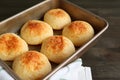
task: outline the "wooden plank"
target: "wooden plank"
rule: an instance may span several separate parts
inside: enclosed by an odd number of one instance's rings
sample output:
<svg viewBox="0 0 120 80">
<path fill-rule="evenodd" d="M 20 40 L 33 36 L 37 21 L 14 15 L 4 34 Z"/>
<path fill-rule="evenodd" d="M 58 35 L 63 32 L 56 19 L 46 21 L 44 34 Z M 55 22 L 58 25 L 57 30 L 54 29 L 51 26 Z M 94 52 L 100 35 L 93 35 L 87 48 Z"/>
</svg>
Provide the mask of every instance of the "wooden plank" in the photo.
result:
<svg viewBox="0 0 120 80">
<path fill-rule="evenodd" d="M 40 2 L 44 0 L 21 0 L 23 1 L 19 0 L 15 1 L 17 0 L 1 0 L 0 3 L 0 21 L 1 21 L 16 14 L 34 5 L 39 3 Z"/>
<path fill-rule="evenodd" d="M 24 1 L 19 0 L 15 1 L 17 0 L 1 0 L 0 3 L 1 8 L 2 6 L 5 7 L 21 7 L 19 8 L 25 7 L 23 8 L 29 7 L 38 3 L 44 0 L 22 0 Z"/>
<path fill-rule="evenodd" d="M 120 0 L 114 0 L 116 1 L 112 0 L 96 0 L 98 1 L 94 0 L 69 0 L 72 2 L 80 6 L 83 6 L 85 8 L 113 8 L 120 7 L 119 2 L 120 4 Z"/>
<path fill-rule="evenodd" d="M 92 48 L 86 52 L 86 54 L 82 57 L 84 65 L 91 66 L 93 78 L 93 80 L 99 80 L 97 79 L 101 80 L 106 79 L 110 79 L 112 80 L 117 79 L 119 80 L 120 78 L 120 72 L 119 74 L 120 67 L 120 63 L 119 65 L 120 61 L 119 63 L 120 57 L 118 56 L 120 56 L 119 52 L 120 50 L 116 50 L 109 48 L 98 48 L 94 47 Z"/>
</svg>

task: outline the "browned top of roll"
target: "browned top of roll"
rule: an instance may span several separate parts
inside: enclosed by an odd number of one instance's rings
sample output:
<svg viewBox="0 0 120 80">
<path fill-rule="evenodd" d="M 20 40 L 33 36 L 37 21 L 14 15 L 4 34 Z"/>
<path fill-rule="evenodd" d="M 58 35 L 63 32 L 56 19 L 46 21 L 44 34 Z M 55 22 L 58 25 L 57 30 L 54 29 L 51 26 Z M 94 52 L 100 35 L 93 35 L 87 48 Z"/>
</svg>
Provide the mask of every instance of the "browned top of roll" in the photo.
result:
<svg viewBox="0 0 120 80">
<path fill-rule="evenodd" d="M 52 9 L 54 10 L 50 10 L 49 13 L 51 15 L 52 15 L 59 17 L 63 17 L 67 14 L 66 13 L 64 10 L 60 9 Z"/>
<path fill-rule="evenodd" d="M 33 33 L 37 35 L 40 34 L 42 34 L 40 33 L 44 31 L 44 30 L 43 26 L 47 26 L 42 23 L 43 22 L 40 23 L 33 20 L 30 20 L 27 25 L 29 27 L 25 27 L 28 28 L 31 34 Z"/>
<path fill-rule="evenodd" d="M 63 48 L 65 44 L 64 43 L 63 37 L 61 36 L 53 36 L 48 39 L 46 44 L 48 44 L 48 47 L 52 48 L 55 52 L 61 51 Z"/>
<path fill-rule="evenodd" d="M 6 35 L 8 36 L 4 35 L 0 38 L 0 45 L 4 47 L 5 48 L 3 48 L 0 50 L 6 49 L 7 53 L 8 52 L 12 49 L 14 49 L 15 50 L 19 48 L 19 39 L 15 37 L 17 36 L 13 36 L 12 34 L 8 34 Z"/>
<path fill-rule="evenodd" d="M 87 27 L 86 29 L 87 24 L 86 24 L 82 21 L 75 21 L 71 23 L 68 28 L 72 31 L 78 33 L 83 33 L 87 31 Z"/>
<path fill-rule="evenodd" d="M 39 69 L 46 64 L 41 60 L 42 61 L 37 61 L 44 58 L 42 57 L 44 56 L 40 55 L 41 54 L 35 51 L 29 51 L 27 52 L 26 53 L 21 59 L 22 63 L 26 66 L 27 66 L 28 69 L 31 69 L 31 65 L 34 69 L 34 70 L 38 70 Z"/>
</svg>

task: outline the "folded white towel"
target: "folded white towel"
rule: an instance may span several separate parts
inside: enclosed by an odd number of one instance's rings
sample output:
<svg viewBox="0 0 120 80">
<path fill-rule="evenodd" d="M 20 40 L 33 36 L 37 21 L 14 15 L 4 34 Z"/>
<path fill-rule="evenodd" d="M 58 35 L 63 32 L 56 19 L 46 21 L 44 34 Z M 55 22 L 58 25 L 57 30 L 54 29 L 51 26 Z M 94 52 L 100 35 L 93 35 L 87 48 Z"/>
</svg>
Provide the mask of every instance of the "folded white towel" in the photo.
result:
<svg viewBox="0 0 120 80">
<path fill-rule="evenodd" d="M 62 68 L 53 75 L 49 80 L 92 80 L 91 71 L 90 67 L 83 67 L 82 64 L 82 60 L 80 59 L 78 59 L 68 65 Z"/>
<path fill-rule="evenodd" d="M 0 80 L 14 80 L 4 69 L 0 66 Z"/>
</svg>

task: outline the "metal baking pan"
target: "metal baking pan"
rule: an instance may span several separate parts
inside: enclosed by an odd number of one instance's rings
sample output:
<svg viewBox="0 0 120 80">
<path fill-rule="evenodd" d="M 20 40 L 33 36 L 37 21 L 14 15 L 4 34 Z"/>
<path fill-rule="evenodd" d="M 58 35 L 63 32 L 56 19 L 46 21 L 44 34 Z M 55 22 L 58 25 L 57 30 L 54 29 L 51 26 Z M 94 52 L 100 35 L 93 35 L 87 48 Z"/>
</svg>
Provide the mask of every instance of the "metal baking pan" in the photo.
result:
<svg viewBox="0 0 120 80">
<path fill-rule="evenodd" d="M 82 56 L 88 49 L 94 45 L 103 32 L 105 32 L 108 27 L 108 22 L 102 18 L 90 12 L 83 8 L 81 8 L 81 7 L 74 4 L 66 0 L 46 0 L 42 2 L 37 4 L 34 6 L 15 15 L 1 22 L 0 23 L 0 34 L 9 32 L 13 32 L 19 34 L 19 31 L 23 24 L 27 21 L 33 19 L 38 19 L 42 20 L 44 13 L 49 10 L 53 8 L 61 8 L 68 12 L 70 15 L 73 21 L 74 20 L 83 20 L 89 22 L 93 27 L 95 31 L 95 35 L 91 40 L 81 47 L 77 49 L 75 53 L 70 57 L 62 63 L 56 66 L 55 67 L 52 72 L 51 72 L 42 80 L 46 80 L 62 67 L 74 60 Z M 12 73 L 9 67 L 10 74 L 14 75 L 13 77 L 16 79 L 16 75 L 13 71 Z M 19 79 L 17 79 L 17 80 L 21 80 Z"/>
</svg>

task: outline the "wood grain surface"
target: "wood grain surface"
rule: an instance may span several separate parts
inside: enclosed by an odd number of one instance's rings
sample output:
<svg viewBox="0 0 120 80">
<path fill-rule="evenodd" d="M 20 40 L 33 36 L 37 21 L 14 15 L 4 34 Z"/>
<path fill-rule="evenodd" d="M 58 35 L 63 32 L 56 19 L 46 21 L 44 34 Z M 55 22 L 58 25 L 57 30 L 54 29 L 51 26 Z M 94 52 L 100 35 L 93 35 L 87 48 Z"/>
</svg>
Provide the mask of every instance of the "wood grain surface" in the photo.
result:
<svg viewBox="0 0 120 80">
<path fill-rule="evenodd" d="M 72 2 L 79 6 L 80 6 L 106 19 L 109 23 L 109 27 L 108 29 L 103 35 L 96 45 L 89 49 L 82 57 L 84 65 L 85 66 L 90 66 L 92 70 L 92 74 L 93 80 L 120 80 L 120 0 L 69 0 Z M 8 18 L 13 15 L 22 11 L 42 1 L 43 0 L 0 0 L 0 21 L 4 20 L 4 19 Z"/>
</svg>

